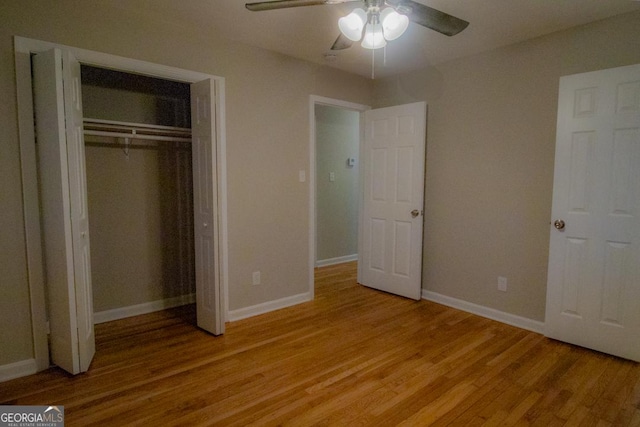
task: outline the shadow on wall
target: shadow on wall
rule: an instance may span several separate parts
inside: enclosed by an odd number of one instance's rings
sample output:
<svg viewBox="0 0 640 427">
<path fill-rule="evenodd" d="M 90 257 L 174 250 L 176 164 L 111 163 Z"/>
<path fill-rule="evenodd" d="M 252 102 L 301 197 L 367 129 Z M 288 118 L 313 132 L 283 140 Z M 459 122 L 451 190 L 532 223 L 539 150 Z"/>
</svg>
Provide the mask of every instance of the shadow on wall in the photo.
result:
<svg viewBox="0 0 640 427">
<path fill-rule="evenodd" d="M 193 209 L 192 160 L 190 148 L 182 146 L 159 150 L 158 172 L 160 191 L 160 212 L 162 219 L 160 223 L 161 258 L 162 276 L 161 284 L 163 290 L 162 294 L 165 298 L 195 293 L 195 263 L 193 225 Z"/>
</svg>

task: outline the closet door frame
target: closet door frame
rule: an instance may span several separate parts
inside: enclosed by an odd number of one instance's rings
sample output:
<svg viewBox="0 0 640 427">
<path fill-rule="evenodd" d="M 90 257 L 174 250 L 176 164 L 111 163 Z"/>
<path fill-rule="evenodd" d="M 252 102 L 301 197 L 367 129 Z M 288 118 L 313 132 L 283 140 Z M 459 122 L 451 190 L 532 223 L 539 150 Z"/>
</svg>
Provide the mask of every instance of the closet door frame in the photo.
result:
<svg viewBox="0 0 640 427">
<path fill-rule="evenodd" d="M 31 68 L 31 55 L 55 48 L 71 51 L 81 64 L 156 77 L 190 84 L 210 78 L 215 86 L 216 118 L 216 126 L 217 175 L 215 179 L 217 185 L 219 229 L 218 238 L 220 270 L 219 282 L 223 320 L 228 321 L 228 242 L 227 217 L 226 148 L 225 117 L 225 81 L 223 77 L 177 68 L 59 44 L 16 36 L 14 40 L 19 135 L 27 264 L 31 311 L 34 358 L 29 371 L 39 371 L 49 368 L 48 332 L 41 237 L 36 152 L 35 148 L 34 113 Z"/>
</svg>

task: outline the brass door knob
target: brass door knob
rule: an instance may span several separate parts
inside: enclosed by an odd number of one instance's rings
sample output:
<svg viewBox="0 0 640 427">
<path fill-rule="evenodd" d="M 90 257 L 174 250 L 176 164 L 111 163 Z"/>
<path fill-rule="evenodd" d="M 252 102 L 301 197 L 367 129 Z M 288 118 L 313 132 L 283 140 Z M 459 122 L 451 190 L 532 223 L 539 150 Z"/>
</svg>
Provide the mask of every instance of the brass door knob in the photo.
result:
<svg viewBox="0 0 640 427">
<path fill-rule="evenodd" d="M 559 230 L 563 230 L 565 227 L 565 222 L 562 220 L 555 220 L 553 224 L 556 229 Z"/>
<path fill-rule="evenodd" d="M 416 209 L 415 209 L 411 211 L 411 215 L 413 218 L 417 217 L 420 213 L 420 211 Z"/>
</svg>

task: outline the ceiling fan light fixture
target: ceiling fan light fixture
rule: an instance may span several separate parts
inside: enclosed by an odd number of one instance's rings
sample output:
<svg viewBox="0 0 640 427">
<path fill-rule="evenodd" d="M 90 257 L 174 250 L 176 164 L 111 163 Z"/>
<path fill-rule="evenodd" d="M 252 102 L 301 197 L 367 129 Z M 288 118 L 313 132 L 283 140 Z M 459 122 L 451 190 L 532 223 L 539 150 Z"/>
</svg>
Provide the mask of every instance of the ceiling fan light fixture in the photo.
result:
<svg viewBox="0 0 640 427">
<path fill-rule="evenodd" d="M 391 8 L 385 8 L 380 14 L 380 20 L 382 27 L 384 38 L 389 41 L 399 38 L 406 30 L 409 24 L 409 20 L 407 16 L 399 13 Z"/>
<path fill-rule="evenodd" d="M 353 41 L 359 41 L 361 38 L 363 29 L 367 21 L 367 14 L 362 8 L 356 8 L 348 15 L 339 19 L 338 24 L 340 30 L 344 36 Z"/>
<path fill-rule="evenodd" d="M 362 40 L 361 46 L 366 49 L 376 49 L 385 47 L 387 43 L 383 34 L 382 25 L 378 23 L 368 23 L 365 28 L 365 32 L 364 36 Z"/>
</svg>

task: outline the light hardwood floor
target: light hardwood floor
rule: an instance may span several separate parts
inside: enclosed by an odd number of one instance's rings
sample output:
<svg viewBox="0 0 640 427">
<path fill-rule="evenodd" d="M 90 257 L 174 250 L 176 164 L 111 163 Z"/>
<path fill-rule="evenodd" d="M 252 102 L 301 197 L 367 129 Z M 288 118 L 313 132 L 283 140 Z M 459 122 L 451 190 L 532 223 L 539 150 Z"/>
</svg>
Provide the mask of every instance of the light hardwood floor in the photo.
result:
<svg viewBox="0 0 640 427">
<path fill-rule="evenodd" d="M 7 404 L 65 405 L 66 426 L 164 425 L 289 425 L 294 426 L 327 425 L 365 426 L 404 425 L 412 426 L 437 425 L 640 426 L 640 365 L 634 363 L 547 339 L 543 336 L 426 301 L 415 302 L 361 287 L 355 282 L 355 262 L 318 269 L 315 301 L 229 324 L 225 336 L 215 338 L 195 328 L 192 309 L 177 309 L 96 325 L 97 353 L 88 373 L 73 378 L 55 368 L 32 376 L 0 384 L 0 402 Z"/>
</svg>

